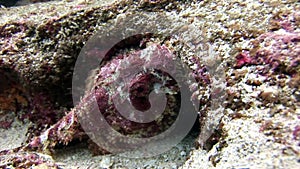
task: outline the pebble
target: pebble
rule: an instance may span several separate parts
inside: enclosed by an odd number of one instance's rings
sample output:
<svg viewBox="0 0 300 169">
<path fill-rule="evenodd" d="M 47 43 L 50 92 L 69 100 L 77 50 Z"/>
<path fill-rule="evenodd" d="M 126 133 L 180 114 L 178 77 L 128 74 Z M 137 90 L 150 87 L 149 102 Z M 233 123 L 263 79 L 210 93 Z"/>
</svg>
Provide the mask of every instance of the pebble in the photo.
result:
<svg viewBox="0 0 300 169">
<path fill-rule="evenodd" d="M 113 161 L 110 161 L 112 160 L 108 157 L 103 157 L 99 165 L 100 167 L 105 168 L 109 168 L 113 165 Z"/>
<path fill-rule="evenodd" d="M 186 156 L 186 152 L 185 151 L 181 151 L 180 154 L 182 156 Z"/>
</svg>

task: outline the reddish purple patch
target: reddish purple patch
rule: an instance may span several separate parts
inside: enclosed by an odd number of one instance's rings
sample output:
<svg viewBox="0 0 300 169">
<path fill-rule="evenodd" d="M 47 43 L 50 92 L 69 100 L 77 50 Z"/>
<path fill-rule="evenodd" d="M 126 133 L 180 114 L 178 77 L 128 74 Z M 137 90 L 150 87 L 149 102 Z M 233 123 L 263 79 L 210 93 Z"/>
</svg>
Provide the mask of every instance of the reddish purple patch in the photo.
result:
<svg viewBox="0 0 300 169">
<path fill-rule="evenodd" d="M 12 120 L 10 121 L 0 121 L 0 128 L 6 129 L 10 128 L 13 121 Z"/>
<path fill-rule="evenodd" d="M 298 125 L 294 128 L 293 135 L 293 139 L 298 140 L 300 139 L 300 125 Z"/>
<path fill-rule="evenodd" d="M 236 68 L 240 68 L 246 65 L 262 65 L 264 66 L 259 68 L 259 72 L 264 75 L 269 74 L 286 74 L 292 76 L 298 72 L 299 74 L 300 66 L 300 56 L 299 58 L 300 52 L 300 33 L 287 32 L 282 30 L 283 31 L 272 32 L 266 33 L 260 36 L 252 42 L 254 46 L 252 50 L 248 52 L 243 52 L 239 53 L 236 57 Z"/>
<path fill-rule="evenodd" d="M 248 64 L 252 63 L 252 60 L 249 54 L 249 52 L 243 52 L 239 54 L 236 56 L 236 63 L 235 67 L 238 68 L 240 68 L 244 66 L 244 65 L 248 65 Z"/>
</svg>

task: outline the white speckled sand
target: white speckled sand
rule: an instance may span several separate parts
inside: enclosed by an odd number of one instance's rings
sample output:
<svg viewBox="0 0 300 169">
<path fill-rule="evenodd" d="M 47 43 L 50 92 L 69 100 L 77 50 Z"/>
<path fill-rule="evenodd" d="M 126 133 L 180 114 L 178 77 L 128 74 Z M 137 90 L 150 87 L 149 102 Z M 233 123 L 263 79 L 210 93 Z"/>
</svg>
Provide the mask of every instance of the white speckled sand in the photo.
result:
<svg viewBox="0 0 300 169">
<path fill-rule="evenodd" d="M 11 128 L 7 129 L 0 128 L 0 151 L 4 150 L 11 149 L 21 146 L 21 142 L 22 144 L 26 139 L 26 134 L 30 123 L 25 123 L 21 122 L 17 119 L 16 118 L 12 124 Z"/>
</svg>

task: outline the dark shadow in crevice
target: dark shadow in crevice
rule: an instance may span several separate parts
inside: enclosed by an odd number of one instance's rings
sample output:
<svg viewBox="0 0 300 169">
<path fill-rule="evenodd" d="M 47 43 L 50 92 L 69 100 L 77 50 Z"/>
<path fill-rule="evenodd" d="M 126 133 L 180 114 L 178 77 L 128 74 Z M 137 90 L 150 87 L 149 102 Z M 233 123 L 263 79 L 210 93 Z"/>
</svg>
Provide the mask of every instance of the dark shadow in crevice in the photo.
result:
<svg viewBox="0 0 300 169">
<path fill-rule="evenodd" d="M 52 1 L 56 1 L 54 0 L 0 0 L 0 5 L 1 5 L 5 7 L 9 7 L 22 6 L 36 3 L 45 2 Z"/>
</svg>

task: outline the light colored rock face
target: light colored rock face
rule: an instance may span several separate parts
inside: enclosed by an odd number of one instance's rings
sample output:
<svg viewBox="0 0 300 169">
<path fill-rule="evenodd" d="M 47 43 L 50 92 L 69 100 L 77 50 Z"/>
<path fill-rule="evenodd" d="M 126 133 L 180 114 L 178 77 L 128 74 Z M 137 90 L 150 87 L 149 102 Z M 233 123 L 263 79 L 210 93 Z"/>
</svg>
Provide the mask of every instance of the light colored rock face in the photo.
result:
<svg viewBox="0 0 300 169">
<path fill-rule="evenodd" d="M 8 8 L 2 8 L 0 11 L 1 19 L 0 23 L 2 24 L 7 23 L 11 21 L 19 21 L 39 23 L 39 24 L 49 19 L 57 17 L 61 17 L 71 12 L 73 12 L 93 7 L 106 6 L 113 3 L 116 0 L 100 0 L 102 1 L 94 0 L 62 0 L 58 1 L 52 1 L 45 3 L 39 3 L 26 5 L 24 6 L 16 6 Z M 22 5 L 21 2 L 17 2 L 21 5 Z M 27 3 L 29 2 L 25 2 L 23 3 Z"/>
<path fill-rule="evenodd" d="M 25 123 L 25 124 L 21 122 L 17 119 L 14 119 L 14 121 L 9 129 L 5 129 L 1 128 L 0 131 L 0 144 L 1 142 L 0 151 L 11 149 L 21 146 L 21 145 L 26 139 L 26 135 L 29 125 L 29 123 Z"/>
<path fill-rule="evenodd" d="M 0 23 L 1 28 L 6 24 L 17 27 L 22 26 L 26 31 L 14 31 L 8 26 L 3 30 L 4 34 L 0 38 L 1 49 L 0 62 L 9 65 L 15 65 L 20 76 L 29 81 L 29 85 L 39 83 L 45 88 L 59 82 L 55 79 L 63 78 L 65 74 L 60 74 L 53 71 L 54 77 L 44 78 L 39 73 L 46 73 L 39 67 L 46 63 L 59 70 L 63 67 L 60 63 L 66 61 L 59 56 L 72 59 L 76 58 L 69 50 L 79 42 L 78 51 L 93 32 L 109 21 L 115 22 L 133 12 L 157 11 L 174 16 L 187 21 L 197 27 L 203 36 L 213 45 L 216 55 L 220 57 L 225 68 L 227 98 L 219 127 L 215 135 L 206 142 L 206 139 L 189 137 L 169 152 L 149 159 L 138 159 L 132 160 L 111 155 L 92 157 L 85 147 L 70 147 L 66 150 L 56 150 L 60 153 L 53 156 L 55 160 L 65 164 L 58 164 L 65 168 L 72 166 L 98 168 L 109 167 L 116 168 L 120 167 L 129 168 L 135 167 L 156 168 L 236 168 L 300 168 L 300 106 L 299 75 L 300 35 L 299 25 L 300 21 L 299 4 L 296 0 L 284 3 L 273 1 L 234 1 L 216 2 L 212 1 L 186 2 L 160 1 L 154 4 L 146 0 L 138 2 L 124 1 L 116 2 L 115 5 L 108 6 L 106 15 L 102 15 L 104 10 L 101 6 L 110 5 L 114 1 L 77 0 L 44 3 L 5 9 L 0 9 L 1 18 Z M 193 147 L 192 143 L 195 140 L 207 149 Z M 13 129 L 5 131 L 14 133 L 21 126 L 12 124 Z M 215 120 L 206 113 L 206 119 L 202 122 Z M 29 71 L 34 75 L 29 77 L 25 76 Z M 24 41 L 25 47 L 20 44 L 19 40 Z M 91 27 L 85 26 L 89 23 L 93 23 Z M 69 28 L 71 33 L 65 34 Z M 24 59 L 29 65 L 23 64 Z M 11 137 L 0 140 L 6 141 Z M 62 70 L 67 72 L 72 69 Z M 73 27 L 81 23 L 79 27 Z"/>
</svg>

